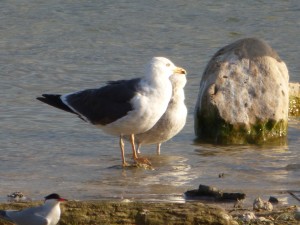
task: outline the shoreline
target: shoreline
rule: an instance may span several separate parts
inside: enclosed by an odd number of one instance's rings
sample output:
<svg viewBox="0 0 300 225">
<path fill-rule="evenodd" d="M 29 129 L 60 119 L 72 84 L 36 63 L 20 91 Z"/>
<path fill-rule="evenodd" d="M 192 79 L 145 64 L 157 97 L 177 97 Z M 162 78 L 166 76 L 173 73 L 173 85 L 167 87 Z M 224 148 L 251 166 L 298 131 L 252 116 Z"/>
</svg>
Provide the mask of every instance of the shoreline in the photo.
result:
<svg viewBox="0 0 300 225">
<path fill-rule="evenodd" d="M 224 207 L 222 203 L 215 202 L 211 203 L 205 203 L 198 201 L 190 201 L 183 203 L 151 202 L 133 201 L 128 200 L 118 201 L 104 200 L 82 201 L 71 201 L 61 204 L 62 213 L 59 225 L 85 225 L 100 224 L 104 225 L 121 224 L 154 225 L 163 224 L 167 225 L 183 224 L 187 225 L 198 224 L 245 224 L 241 219 L 246 212 L 253 212 L 258 219 L 246 223 L 247 224 L 296 224 L 300 223 L 295 218 L 295 214 L 296 206 L 290 205 L 274 205 L 274 209 L 270 211 L 263 210 L 259 211 L 254 211 L 250 208 L 244 208 Z M 21 209 L 42 204 L 42 200 L 24 203 L 0 203 L 0 209 Z M 0 225 L 9 225 L 10 223 L 0 219 Z"/>
</svg>

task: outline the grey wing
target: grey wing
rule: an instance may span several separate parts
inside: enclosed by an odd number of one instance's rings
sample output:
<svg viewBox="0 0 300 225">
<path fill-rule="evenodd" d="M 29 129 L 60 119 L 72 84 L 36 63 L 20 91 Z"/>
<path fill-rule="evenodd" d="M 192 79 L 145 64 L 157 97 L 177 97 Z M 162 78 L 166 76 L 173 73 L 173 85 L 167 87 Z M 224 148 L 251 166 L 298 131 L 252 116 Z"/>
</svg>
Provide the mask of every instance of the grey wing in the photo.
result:
<svg viewBox="0 0 300 225">
<path fill-rule="evenodd" d="M 98 124 L 105 125 L 115 121 L 126 115 L 130 111 L 134 110 L 133 106 L 130 102 L 139 90 L 140 87 L 139 84 L 141 80 L 140 78 L 128 80 L 111 81 L 105 86 L 98 89 L 89 89 L 61 96 L 62 101 L 77 114 L 81 117 L 85 119 L 93 124 Z"/>
<path fill-rule="evenodd" d="M 42 216 L 37 214 L 33 214 L 33 215 L 26 217 L 26 216 L 22 218 L 20 218 L 17 220 L 14 221 L 19 225 L 49 225 L 49 223 L 48 219 Z"/>
<path fill-rule="evenodd" d="M 33 225 L 49 225 L 50 223 L 50 221 L 46 218 L 45 217 L 38 214 L 35 214 L 34 221 L 30 224 Z"/>
<path fill-rule="evenodd" d="M 7 214 L 16 224 L 21 225 L 48 225 L 49 223 L 48 219 L 41 215 L 36 212 L 39 211 L 39 207 L 32 207 L 34 208 L 29 208 L 24 210 L 18 211 L 13 211 L 7 212 Z"/>
<path fill-rule="evenodd" d="M 20 224 L 25 225 L 49 225 L 49 223 L 48 219 L 39 215 L 33 215 L 29 217 L 24 219 Z"/>
</svg>

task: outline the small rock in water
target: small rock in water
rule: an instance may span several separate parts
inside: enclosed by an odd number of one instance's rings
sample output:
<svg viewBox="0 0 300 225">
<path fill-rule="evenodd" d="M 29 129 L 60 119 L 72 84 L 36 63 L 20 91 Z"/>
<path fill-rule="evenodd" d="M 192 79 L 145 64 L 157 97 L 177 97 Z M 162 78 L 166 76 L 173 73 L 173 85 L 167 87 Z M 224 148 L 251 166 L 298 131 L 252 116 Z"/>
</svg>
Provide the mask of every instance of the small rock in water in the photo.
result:
<svg viewBox="0 0 300 225">
<path fill-rule="evenodd" d="M 279 202 L 278 198 L 271 196 L 270 195 L 269 202 L 273 204 L 278 204 Z"/>
<path fill-rule="evenodd" d="M 204 185 L 200 184 L 198 190 L 190 190 L 185 192 L 185 196 L 189 198 L 211 198 L 215 200 L 222 201 L 235 201 L 239 200 L 244 199 L 246 195 L 243 193 L 229 193 L 223 192 L 215 187 L 211 186 Z"/>
<path fill-rule="evenodd" d="M 128 164 L 122 167 L 124 168 L 122 169 L 126 168 L 130 169 L 137 168 L 141 168 L 147 170 L 155 170 L 155 168 L 150 165 L 146 163 L 140 162 L 136 162 L 132 164 Z"/>
<path fill-rule="evenodd" d="M 17 192 L 13 192 L 12 194 L 7 195 L 7 200 L 10 202 L 21 202 L 28 201 L 28 199 L 22 192 L 16 191 Z"/>
<path fill-rule="evenodd" d="M 225 176 L 225 174 L 224 173 L 220 173 L 219 176 L 219 178 L 224 178 Z"/>
</svg>

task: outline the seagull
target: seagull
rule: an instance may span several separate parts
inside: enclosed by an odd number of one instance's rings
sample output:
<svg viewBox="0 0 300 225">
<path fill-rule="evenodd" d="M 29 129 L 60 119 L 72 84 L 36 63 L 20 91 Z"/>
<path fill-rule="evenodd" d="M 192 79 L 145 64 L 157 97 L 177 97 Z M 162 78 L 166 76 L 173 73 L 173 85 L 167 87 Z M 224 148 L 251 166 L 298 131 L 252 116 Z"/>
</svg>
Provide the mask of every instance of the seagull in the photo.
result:
<svg viewBox="0 0 300 225">
<path fill-rule="evenodd" d="M 158 156 L 160 153 L 160 148 L 162 143 L 170 139 L 180 132 L 183 128 L 186 122 L 187 114 L 187 108 L 184 101 L 185 100 L 184 89 L 183 89 L 187 82 L 185 74 L 176 74 L 171 75 L 170 79 L 173 88 L 172 95 L 171 99 L 169 103 L 166 111 L 156 124 L 149 130 L 143 133 L 135 135 L 135 140 L 138 146 L 137 152 L 140 153 L 140 149 L 142 145 L 149 144 L 157 144 L 157 149 L 156 149 Z M 129 140 L 129 136 L 126 136 L 126 139 Z"/>
<path fill-rule="evenodd" d="M 151 164 L 148 160 L 143 158 L 139 158 L 135 146 L 135 134 L 143 133 L 153 127 L 166 110 L 172 94 L 172 85 L 169 78 L 173 73 L 186 74 L 186 72 L 183 68 L 175 66 L 169 59 L 162 57 L 155 57 L 146 65 L 144 77 L 127 80 L 109 81 L 107 85 L 99 88 L 84 90 L 62 95 L 54 94 L 44 94 L 37 99 L 52 106 L 66 111 L 75 114 L 85 121 L 90 123 L 101 129 L 105 132 L 112 135 L 119 136 L 119 143 L 121 151 L 122 165 L 127 166 L 125 158 L 125 154 L 123 136 L 128 134 L 131 143 L 133 158 L 136 162 L 140 163 Z"/>
<path fill-rule="evenodd" d="M 55 225 L 59 222 L 61 213 L 60 206 L 60 202 L 67 201 L 66 199 L 62 198 L 58 195 L 58 194 L 54 193 L 45 197 L 45 201 L 43 205 L 29 208 L 18 211 L 19 210 L 0 210 L 0 218 L 7 220 L 18 225 Z"/>
</svg>

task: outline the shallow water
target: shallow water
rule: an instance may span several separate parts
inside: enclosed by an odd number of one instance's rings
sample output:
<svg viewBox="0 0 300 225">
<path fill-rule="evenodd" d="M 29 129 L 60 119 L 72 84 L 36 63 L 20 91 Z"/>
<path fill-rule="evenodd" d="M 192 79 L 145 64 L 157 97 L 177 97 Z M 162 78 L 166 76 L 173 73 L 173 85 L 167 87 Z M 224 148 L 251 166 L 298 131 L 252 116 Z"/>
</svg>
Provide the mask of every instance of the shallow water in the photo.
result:
<svg viewBox="0 0 300 225">
<path fill-rule="evenodd" d="M 159 3 L 155 1 L 70 1 L 45 1 L 29 0 L 20 2 L 16 1 L 0 1 L 1 30 L 0 35 L 0 171 L 1 182 L 0 189 L 0 201 L 6 201 L 6 195 L 14 191 L 21 191 L 35 199 L 53 192 L 57 192 L 66 197 L 80 199 L 127 198 L 154 200 L 183 201 L 183 191 L 197 188 L 199 184 L 214 185 L 227 191 L 244 191 L 250 196 L 274 194 L 287 197 L 280 192 L 288 190 L 299 190 L 300 161 L 299 140 L 300 124 L 299 119 L 290 119 L 288 137 L 284 145 L 251 146 L 219 146 L 194 142 L 195 136 L 193 130 L 193 113 L 202 72 L 210 57 L 220 48 L 240 38 L 252 36 L 263 38 L 276 49 L 289 68 L 291 81 L 300 82 L 299 46 L 300 24 L 300 1 L 255 1 L 234 3 L 237 1 L 164 1 Z M 188 71 L 188 81 L 185 91 L 189 113 L 186 125 L 182 132 L 168 142 L 162 145 L 162 155 L 156 157 L 155 146 L 144 147 L 141 152 L 152 160 L 155 170 L 133 169 L 121 170 L 121 160 L 117 138 L 108 135 L 75 117 L 39 102 L 35 98 L 43 93 L 65 93 L 85 88 L 102 86 L 107 80 L 127 79 L 140 76 L 147 61 L 152 57 L 159 55 L 165 56 Z M 130 158 L 129 144 L 126 158 Z M 221 173 L 226 175 L 221 179 L 217 176 Z M 287 201 L 293 203 L 293 199 L 288 197 Z"/>
</svg>

